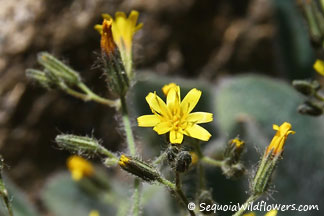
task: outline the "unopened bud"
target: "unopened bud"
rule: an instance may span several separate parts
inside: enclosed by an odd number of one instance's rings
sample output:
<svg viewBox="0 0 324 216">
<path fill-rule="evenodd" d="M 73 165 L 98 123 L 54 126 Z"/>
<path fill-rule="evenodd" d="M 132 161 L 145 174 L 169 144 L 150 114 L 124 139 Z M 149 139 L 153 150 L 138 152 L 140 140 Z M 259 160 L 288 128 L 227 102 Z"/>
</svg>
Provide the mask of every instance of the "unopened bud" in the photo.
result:
<svg viewBox="0 0 324 216">
<path fill-rule="evenodd" d="M 179 153 L 176 159 L 176 165 L 175 167 L 177 172 L 181 172 L 181 173 L 186 171 L 188 170 L 190 165 L 192 161 L 192 159 L 190 153 L 187 151 L 183 151 Z"/>
<path fill-rule="evenodd" d="M 289 134 L 294 134 L 295 132 L 291 130 L 291 124 L 285 121 L 280 127 L 277 125 L 273 125 L 273 129 L 277 131 L 271 142 L 267 148 L 262 158 L 254 178 L 251 186 L 251 190 L 253 195 L 260 195 L 266 192 L 270 183 L 272 174 L 281 157 L 286 140 Z"/>
<path fill-rule="evenodd" d="M 26 72 L 26 76 L 30 79 L 36 82 L 45 88 L 50 89 L 54 88 L 56 82 L 49 76 L 49 74 L 43 71 L 32 69 L 27 69 Z"/>
<path fill-rule="evenodd" d="M 81 79 L 78 73 L 74 70 L 56 58 L 52 55 L 46 52 L 42 52 L 38 54 L 38 61 L 51 75 L 57 79 L 73 85 L 78 84 L 81 80 Z"/>
<path fill-rule="evenodd" d="M 318 116 L 323 114 L 323 111 L 324 107 L 320 105 L 320 104 L 314 101 L 306 101 L 298 107 L 298 112 L 302 114 L 314 116 Z"/>
<path fill-rule="evenodd" d="M 129 88 L 129 78 L 126 73 L 120 54 L 120 52 L 115 43 L 113 38 L 112 29 L 112 19 L 104 19 L 102 24 L 100 33 L 101 35 L 101 49 L 103 65 L 103 69 L 107 77 L 108 86 L 112 91 L 120 96 L 124 96 Z"/>
<path fill-rule="evenodd" d="M 179 149 L 178 145 L 175 145 L 171 144 L 166 151 L 168 161 L 170 165 L 173 165 L 177 156 L 179 153 Z"/>
<path fill-rule="evenodd" d="M 158 180 L 160 176 L 158 172 L 155 168 L 148 164 L 140 160 L 130 156 L 122 155 L 121 155 L 119 160 L 119 164 L 121 168 L 130 173 L 146 181 L 150 182 Z"/>
<path fill-rule="evenodd" d="M 240 138 L 234 138 L 236 139 L 232 139 L 229 141 L 224 153 L 224 159 L 228 161 L 229 164 L 233 164 L 238 162 L 243 151 L 245 144 L 245 142 L 244 141 L 239 139 Z"/>
<path fill-rule="evenodd" d="M 74 153 L 88 153 L 93 154 L 100 153 L 105 155 L 110 156 L 111 153 L 107 151 L 104 147 L 100 145 L 99 141 L 94 138 L 83 136 L 79 136 L 67 134 L 63 134 L 61 135 L 57 135 L 55 139 L 55 140 L 59 147 L 63 148 L 70 151 Z"/>
<path fill-rule="evenodd" d="M 310 81 L 302 80 L 294 80 L 292 83 L 292 84 L 296 90 L 306 96 L 310 96 L 314 94 L 315 93 L 315 89 L 314 87 Z"/>
</svg>

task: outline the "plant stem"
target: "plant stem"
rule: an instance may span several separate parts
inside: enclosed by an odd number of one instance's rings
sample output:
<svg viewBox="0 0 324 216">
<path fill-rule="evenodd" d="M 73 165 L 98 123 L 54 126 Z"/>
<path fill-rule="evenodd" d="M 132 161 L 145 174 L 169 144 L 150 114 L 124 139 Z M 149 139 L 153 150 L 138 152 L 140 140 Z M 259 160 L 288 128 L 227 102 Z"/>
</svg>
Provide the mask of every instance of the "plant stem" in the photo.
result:
<svg viewBox="0 0 324 216">
<path fill-rule="evenodd" d="M 164 152 L 158 156 L 153 162 L 152 164 L 154 165 L 158 165 L 160 163 L 166 158 L 167 154 L 168 153 Z"/>
<path fill-rule="evenodd" d="M 204 167 L 203 167 L 201 162 L 199 159 L 198 166 L 199 183 L 199 186 L 200 190 L 204 189 L 206 186 L 205 178 L 205 174 Z M 204 158 L 203 154 L 201 150 L 200 144 L 197 142 L 195 142 L 194 145 L 196 152 L 199 158 L 200 159 Z"/>
<path fill-rule="evenodd" d="M 134 136 L 132 131 L 131 124 L 131 123 L 128 112 L 125 97 L 122 97 L 121 100 L 122 115 L 122 119 L 126 135 L 127 142 L 129 151 L 131 156 L 135 156 L 136 152 Z"/>
<path fill-rule="evenodd" d="M 206 188 L 206 186 L 205 173 L 204 168 L 200 162 L 199 161 L 198 168 L 199 182 L 199 186 L 200 190 L 202 190 Z"/>
<path fill-rule="evenodd" d="M 111 100 L 101 97 L 100 96 L 96 94 L 88 88 L 85 84 L 81 82 L 81 83 L 78 84 L 78 86 L 82 91 L 86 93 L 86 96 L 89 98 L 86 100 L 91 100 L 102 104 L 110 107 L 119 108 L 120 104 L 119 105 L 119 100 Z"/>
<path fill-rule="evenodd" d="M 66 84 L 62 83 L 61 82 L 60 86 L 63 91 L 70 95 L 80 99 L 86 102 L 89 101 L 94 101 L 101 104 L 111 107 L 115 107 L 117 110 L 120 106 L 120 102 L 118 98 L 118 100 L 111 100 L 103 98 L 97 95 L 90 90 L 87 86 L 82 83 L 78 84 L 78 86 L 82 91 L 86 93 L 87 94 L 81 93 L 67 86 Z"/>
<path fill-rule="evenodd" d="M 131 122 L 130 120 L 126 102 L 124 95 L 121 98 L 121 106 L 122 118 L 124 129 L 126 134 L 126 138 L 129 152 L 131 156 L 136 156 L 136 152 L 135 141 L 133 133 L 131 126 Z M 139 215 L 140 207 L 140 182 L 138 178 L 135 178 L 134 183 L 133 205 L 133 216 L 137 216 Z"/>
<path fill-rule="evenodd" d="M 188 200 L 184 194 L 181 187 L 181 182 L 180 175 L 177 171 L 176 174 L 176 184 L 173 183 L 166 179 L 161 176 L 160 177 L 158 181 L 162 184 L 169 188 L 169 189 L 179 197 L 187 209 L 188 203 L 189 203 Z M 194 211 L 188 210 L 191 216 L 195 216 L 195 215 Z"/>
<path fill-rule="evenodd" d="M 162 184 L 169 188 L 171 190 L 175 192 L 176 188 L 176 185 L 168 180 L 164 178 L 161 176 L 158 181 Z"/>
<path fill-rule="evenodd" d="M 182 190 L 181 184 L 181 180 L 180 173 L 178 172 L 176 172 L 176 192 L 181 199 L 185 206 L 185 208 L 187 208 L 191 216 L 195 216 L 195 212 L 193 210 L 189 210 L 188 207 L 189 202 Z"/>
<path fill-rule="evenodd" d="M 140 180 L 137 178 L 135 178 L 134 183 L 134 190 L 133 197 L 134 195 L 133 211 L 132 210 L 133 216 L 138 216 L 140 211 Z"/>
<path fill-rule="evenodd" d="M 259 195 L 251 195 L 241 207 L 239 210 L 240 211 L 238 211 L 234 214 L 231 216 L 241 216 L 247 209 L 248 205 L 252 202 L 253 202 L 259 198 Z"/>
<path fill-rule="evenodd" d="M 7 197 L 3 197 L 3 199 L 4 201 L 9 214 L 9 216 L 13 216 L 14 215 L 12 209 L 9 198 L 6 196 Z"/>
<path fill-rule="evenodd" d="M 101 154 L 105 155 L 109 158 L 115 160 L 119 161 L 118 160 L 118 157 L 114 154 L 105 148 L 101 146 L 100 147 L 98 150 Z"/>
<path fill-rule="evenodd" d="M 211 158 L 207 156 L 203 156 L 200 160 L 204 163 L 215 166 L 219 167 L 223 167 L 222 166 L 224 162 L 221 160 L 216 160 Z"/>
<path fill-rule="evenodd" d="M 1 196 L 3 200 L 8 211 L 9 215 L 9 216 L 13 216 L 13 213 L 11 204 L 9 199 L 8 192 L 5 186 L 2 175 L 2 170 L 4 165 L 4 161 L 2 157 L 2 155 L 0 155 L 0 198 Z"/>
</svg>

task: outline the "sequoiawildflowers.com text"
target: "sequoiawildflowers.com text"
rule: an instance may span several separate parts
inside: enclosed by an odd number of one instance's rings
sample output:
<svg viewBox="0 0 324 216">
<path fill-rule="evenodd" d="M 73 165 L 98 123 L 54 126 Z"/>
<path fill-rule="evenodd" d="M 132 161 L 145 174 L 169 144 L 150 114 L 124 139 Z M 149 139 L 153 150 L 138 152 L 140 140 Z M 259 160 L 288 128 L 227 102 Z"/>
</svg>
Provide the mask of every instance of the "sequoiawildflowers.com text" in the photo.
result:
<svg viewBox="0 0 324 216">
<path fill-rule="evenodd" d="M 265 211 L 276 210 L 284 212 L 285 211 L 296 211 L 300 212 L 313 211 L 319 211 L 319 206 L 316 204 L 268 204 L 264 201 L 259 201 L 261 202 L 252 202 L 247 205 L 239 204 L 241 203 L 231 204 L 233 203 L 221 205 L 222 204 L 215 204 L 217 203 L 210 205 L 211 204 L 201 203 L 199 205 L 199 211 L 209 212 L 213 212 L 215 213 L 218 211 L 231 211 L 235 212 L 243 208 L 244 210 L 249 211 Z M 189 202 L 188 207 L 190 210 L 194 210 L 196 207 L 194 203 L 190 203 Z"/>
</svg>

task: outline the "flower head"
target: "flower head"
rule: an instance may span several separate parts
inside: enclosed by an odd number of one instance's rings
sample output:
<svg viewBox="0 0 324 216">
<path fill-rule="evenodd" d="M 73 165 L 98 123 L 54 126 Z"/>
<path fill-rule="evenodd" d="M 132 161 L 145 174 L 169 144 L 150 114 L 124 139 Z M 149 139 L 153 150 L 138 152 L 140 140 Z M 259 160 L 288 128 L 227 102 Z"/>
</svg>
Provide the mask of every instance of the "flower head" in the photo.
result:
<svg viewBox="0 0 324 216">
<path fill-rule="evenodd" d="M 242 148 L 240 147 L 244 146 L 245 142 L 237 138 L 235 138 L 230 141 L 231 144 L 235 144 L 236 148 Z"/>
<path fill-rule="evenodd" d="M 159 179 L 159 174 L 155 169 L 155 168 L 141 160 L 133 157 L 127 156 L 123 154 L 123 155 L 120 156 L 119 163 L 120 167 L 126 171 L 146 181 L 151 182 Z"/>
<path fill-rule="evenodd" d="M 281 157 L 283 150 L 284 145 L 287 138 L 289 134 L 294 134 L 295 132 L 291 130 L 291 123 L 285 122 L 280 126 L 273 124 L 273 129 L 277 131 L 271 142 L 267 148 L 266 148 L 265 152 L 262 157 L 257 170 L 254 177 L 251 187 L 252 194 L 258 196 L 264 193 L 268 190 L 272 175 Z"/>
<path fill-rule="evenodd" d="M 207 130 L 197 124 L 210 122 L 214 119 L 212 113 L 202 112 L 191 112 L 199 101 L 202 93 L 195 88 L 190 90 L 181 102 L 180 93 L 180 87 L 173 83 L 171 83 L 161 88 L 166 96 L 166 103 L 155 93 L 150 93 L 146 96 L 146 100 L 152 111 L 153 115 L 144 115 L 137 118 L 138 124 L 141 127 L 152 127 L 159 135 L 162 134 L 169 133 L 169 139 L 171 143 L 181 144 L 183 140 L 183 134 L 200 140 L 207 141 L 210 139 L 211 135 Z"/>
<path fill-rule="evenodd" d="M 72 156 L 67 159 L 67 166 L 71 173 L 72 179 L 76 181 L 78 181 L 84 177 L 85 176 L 92 176 L 94 172 L 93 166 L 89 162 L 82 158 L 78 156 Z"/>
<path fill-rule="evenodd" d="M 317 72 L 323 76 L 324 76 L 324 61 L 317 59 L 314 64 L 313 67 Z"/>
<path fill-rule="evenodd" d="M 127 18 L 125 12 L 115 12 L 115 20 L 108 14 L 102 14 L 103 18 L 108 21 L 111 20 L 112 22 L 112 33 L 113 39 L 119 50 L 127 73 L 130 74 L 132 67 L 132 42 L 134 34 L 140 29 L 142 28 L 143 24 L 141 23 L 137 24 L 139 14 L 136 10 L 132 10 Z M 95 28 L 103 37 L 104 29 L 104 23 L 101 25 L 96 25 Z"/>
<path fill-rule="evenodd" d="M 273 127 L 273 129 L 277 131 L 271 142 L 267 148 L 266 153 L 267 155 L 271 150 L 273 151 L 272 154 L 277 155 L 279 155 L 282 151 L 286 140 L 289 134 L 293 134 L 296 132 L 291 130 L 291 124 L 287 122 L 284 122 L 279 128 L 279 126 L 274 124 Z"/>
</svg>

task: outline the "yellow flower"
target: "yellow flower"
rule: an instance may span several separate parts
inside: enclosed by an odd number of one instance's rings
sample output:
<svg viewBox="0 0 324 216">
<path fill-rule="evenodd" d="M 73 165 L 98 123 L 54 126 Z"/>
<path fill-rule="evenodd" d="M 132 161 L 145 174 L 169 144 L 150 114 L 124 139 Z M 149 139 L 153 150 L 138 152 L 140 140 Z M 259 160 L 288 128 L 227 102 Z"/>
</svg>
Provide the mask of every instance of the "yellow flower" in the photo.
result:
<svg viewBox="0 0 324 216">
<path fill-rule="evenodd" d="M 314 64 L 313 67 L 318 73 L 324 76 L 324 61 L 317 59 Z"/>
<path fill-rule="evenodd" d="M 271 142 L 267 148 L 266 153 L 267 154 L 272 150 L 273 150 L 272 154 L 277 155 L 281 153 L 283 149 L 285 142 L 289 134 L 293 134 L 296 132 L 291 130 L 291 124 L 287 122 L 284 122 L 279 128 L 279 126 L 274 124 L 273 127 L 274 130 L 277 131 Z"/>
<path fill-rule="evenodd" d="M 273 210 L 269 211 L 269 212 L 264 215 L 266 216 L 276 216 L 278 211 L 276 210 Z"/>
<path fill-rule="evenodd" d="M 132 67 L 132 42 L 135 32 L 142 28 L 143 24 L 141 23 L 137 24 L 138 17 L 139 15 L 138 11 L 132 10 L 127 18 L 125 12 L 115 12 L 115 20 L 108 14 L 101 14 L 105 20 L 112 20 L 112 30 L 113 38 L 121 54 L 121 57 L 125 67 L 127 74 L 130 75 Z M 95 28 L 102 36 L 103 30 L 103 25 L 96 25 Z"/>
<path fill-rule="evenodd" d="M 255 216 L 255 213 L 254 212 L 250 212 L 243 215 L 244 216 Z"/>
<path fill-rule="evenodd" d="M 89 216 L 100 216 L 99 212 L 96 210 L 92 210 L 89 214 Z"/>
<path fill-rule="evenodd" d="M 272 210 L 268 212 L 263 216 L 276 216 L 277 214 L 277 210 Z M 250 212 L 243 215 L 244 216 L 255 216 L 255 213 L 254 212 Z"/>
<path fill-rule="evenodd" d="M 234 145 L 238 148 L 242 147 L 245 143 L 245 142 L 237 138 L 235 138 L 231 140 L 231 143 L 236 144 Z"/>
<path fill-rule="evenodd" d="M 207 130 L 197 124 L 210 122 L 214 119 L 212 113 L 202 112 L 191 112 L 199 101 L 202 93 L 195 88 L 190 90 L 181 102 L 180 93 L 180 87 L 173 83 L 171 83 L 161 88 L 166 96 L 166 103 L 155 93 L 150 92 L 146 97 L 146 100 L 152 111 L 153 115 L 144 115 L 137 118 L 138 124 L 141 127 L 155 127 L 152 129 L 159 134 L 164 134 L 169 132 L 169 139 L 171 143 L 181 144 L 183 140 L 183 134 L 200 140 L 207 141 L 210 139 L 211 135 Z"/>
<path fill-rule="evenodd" d="M 70 156 L 67 160 L 67 166 L 71 174 L 73 180 L 78 181 L 84 177 L 85 176 L 92 176 L 94 172 L 93 166 L 89 162 L 82 158 L 78 156 Z"/>
</svg>

